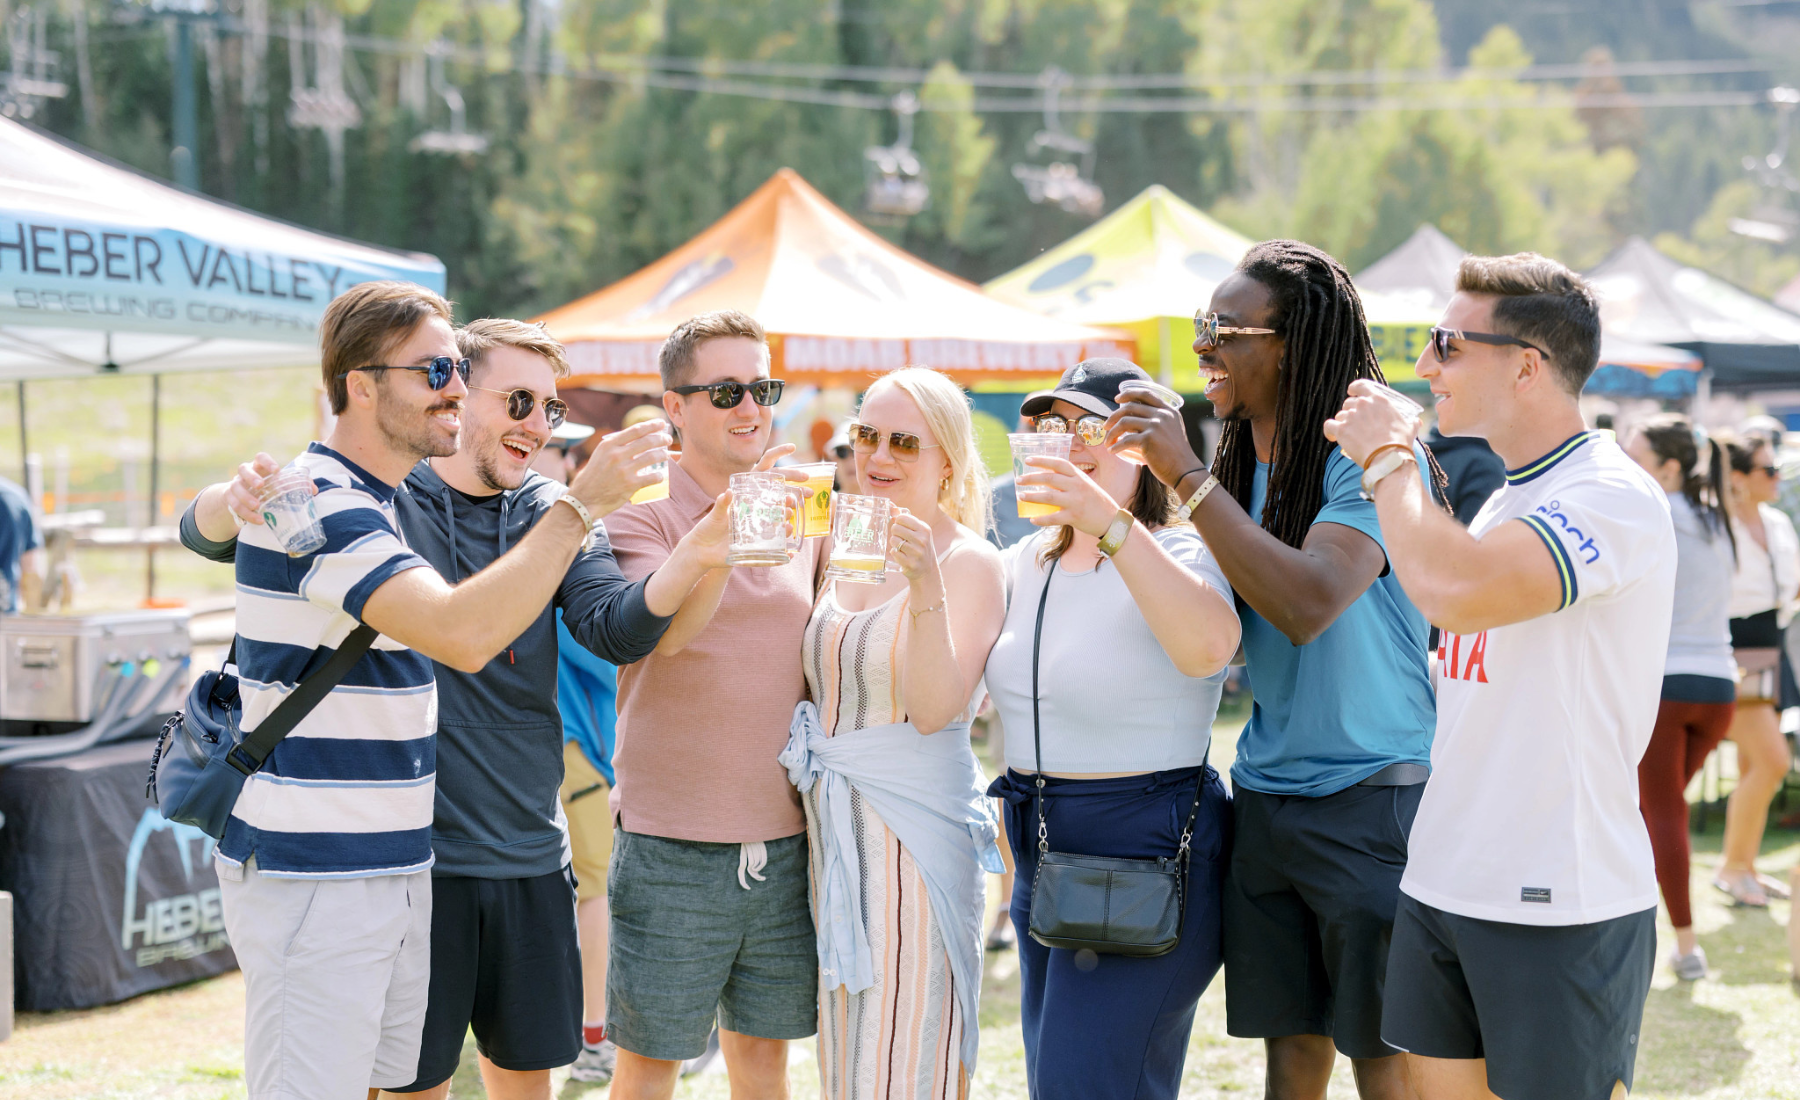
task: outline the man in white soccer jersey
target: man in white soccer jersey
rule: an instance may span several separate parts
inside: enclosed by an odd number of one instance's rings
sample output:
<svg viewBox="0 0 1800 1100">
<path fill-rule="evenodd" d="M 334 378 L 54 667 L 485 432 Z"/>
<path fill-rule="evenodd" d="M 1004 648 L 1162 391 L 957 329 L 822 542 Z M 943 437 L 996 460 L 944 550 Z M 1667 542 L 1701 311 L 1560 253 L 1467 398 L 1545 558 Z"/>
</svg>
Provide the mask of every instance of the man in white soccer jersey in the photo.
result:
<svg viewBox="0 0 1800 1100">
<path fill-rule="evenodd" d="M 1430 501 L 1412 467 L 1416 422 L 1361 380 L 1326 430 L 1365 471 L 1393 568 L 1410 599 L 1444 632 L 1438 653 L 1438 712 L 1432 775 L 1413 826 L 1387 971 L 1383 1040 L 1408 1052 L 1416 1086 L 1425 1100 L 1501 1097 L 1507 1100 L 1603 1100 L 1629 1089 L 1654 958 L 1657 893 L 1651 849 L 1637 803 L 1637 766 L 1651 735 L 1670 623 L 1676 554 L 1671 518 L 1661 489 L 1610 439 L 1585 429 L 1576 398 L 1597 363 L 1600 328 L 1594 292 L 1567 267 L 1534 254 L 1464 259 L 1453 298 L 1416 370 L 1433 392 L 1441 432 L 1483 437 L 1508 465 L 1506 480 L 1466 530 Z"/>
</svg>

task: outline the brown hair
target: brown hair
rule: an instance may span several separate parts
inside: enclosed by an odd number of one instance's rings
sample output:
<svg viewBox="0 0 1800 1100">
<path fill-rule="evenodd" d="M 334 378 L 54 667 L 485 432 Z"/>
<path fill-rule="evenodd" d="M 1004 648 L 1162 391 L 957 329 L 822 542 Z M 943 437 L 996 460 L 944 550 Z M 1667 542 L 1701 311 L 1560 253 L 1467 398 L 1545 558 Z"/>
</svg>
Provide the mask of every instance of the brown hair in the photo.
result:
<svg viewBox="0 0 1800 1100">
<path fill-rule="evenodd" d="M 735 310 L 722 310 L 698 315 L 678 325 L 670 334 L 661 347 L 658 359 L 660 378 L 666 390 L 686 383 L 691 376 L 697 351 L 701 345 L 713 339 L 728 338 L 748 338 L 767 346 L 767 335 L 761 324 L 748 314 Z"/>
<path fill-rule="evenodd" d="M 1457 275 L 1456 291 L 1500 296 L 1492 311 L 1498 333 L 1529 341 L 1544 353 L 1558 381 L 1569 394 L 1578 395 L 1597 366 L 1601 329 L 1596 294 L 1582 278 L 1563 264 L 1533 252 L 1496 257 L 1468 256 L 1461 261 Z"/>
<path fill-rule="evenodd" d="M 1725 474 L 1729 459 L 1725 446 L 1696 428 L 1689 417 L 1675 413 L 1661 413 L 1651 417 L 1637 428 L 1659 462 L 1676 461 L 1683 480 L 1682 493 L 1700 519 L 1710 538 L 1722 530 L 1726 535 L 1736 556 L 1735 536 L 1728 521 L 1726 506 L 1729 495 Z M 1703 457 L 1701 450 L 1702 443 L 1708 450 Z"/>
<path fill-rule="evenodd" d="M 381 364 L 384 354 L 432 315 L 452 322 L 452 307 L 442 296 L 416 283 L 382 280 L 356 284 L 332 300 L 326 309 L 319 326 L 322 376 L 334 414 L 342 415 L 347 406 L 347 375 L 358 368 Z"/>
<path fill-rule="evenodd" d="M 471 360 L 473 369 L 479 369 L 486 354 L 496 347 L 508 346 L 539 355 L 549 362 L 557 379 L 568 378 L 571 370 L 563 345 L 551 336 L 541 324 L 506 318 L 485 318 L 470 322 L 457 330 L 455 336 L 460 355 Z"/>
<path fill-rule="evenodd" d="M 1125 507 L 1136 520 L 1152 531 L 1175 524 L 1178 507 L 1174 492 L 1154 475 L 1147 465 L 1140 469 L 1130 501 Z M 1039 554 L 1040 564 L 1058 561 L 1072 546 L 1074 527 L 1062 524 L 1055 535 Z"/>
</svg>

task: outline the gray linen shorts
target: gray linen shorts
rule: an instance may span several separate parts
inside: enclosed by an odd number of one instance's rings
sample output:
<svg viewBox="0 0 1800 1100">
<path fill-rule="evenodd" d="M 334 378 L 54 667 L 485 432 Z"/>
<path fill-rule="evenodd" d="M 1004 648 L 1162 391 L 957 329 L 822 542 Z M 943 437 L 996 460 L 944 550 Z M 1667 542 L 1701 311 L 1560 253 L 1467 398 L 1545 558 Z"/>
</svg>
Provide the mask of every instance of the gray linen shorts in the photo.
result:
<svg viewBox="0 0 1800 1100">
<path fill-rule="evenodd" d="M 811 1036 L 816 1032 L 818 955 L 810 906 L 807 837 L 803 834 L 766 842 L 764 881 L 747 878 L 751 890 L 743 889 L 738 878 L 740 844 L 683 841 L 616 830 L 608 880 L 611 930 L 607 991 L 607 1035 L 618 1047 L 651 1059 L 682 1060 L 702 1054 L 715 1019 L 722 1029 L 753 1037 L 787 1040 Z"/>
<path fill-rule="evenodd" d="M 431 882 L 429 871 L 348 879 L 294 879 L 260 874 L 253 858 L 243 866 L 217 860 L 225 926 L 246 982 L 245 1063 L 249 1100 L 363 1100 L 370 1088 L 392 1089 L 410 1084 L 416 1077 L 429 986 Z"/>
</svg>

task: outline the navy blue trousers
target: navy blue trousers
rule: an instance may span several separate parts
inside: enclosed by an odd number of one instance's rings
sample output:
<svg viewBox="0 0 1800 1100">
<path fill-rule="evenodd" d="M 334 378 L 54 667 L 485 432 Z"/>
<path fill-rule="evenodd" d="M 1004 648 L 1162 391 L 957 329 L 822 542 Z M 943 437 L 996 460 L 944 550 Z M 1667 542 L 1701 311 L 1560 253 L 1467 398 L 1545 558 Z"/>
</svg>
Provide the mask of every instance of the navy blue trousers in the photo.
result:
<svg viewBox="0 0 1800 1100">
<path fill-rule="evenodd" d="M 1193 835 L 1184 922 L 1178 948 L 1165 956 L 1144 958 L 1047 948 L 1028 937 L 1029 912 L 1037 857 L 1033 778 L 1010 770 L 991 785 L 989 793 L 1005 801 L 1005 826 L 1018 868 L 1010 913 L 1018 934 L 1021 976 L 1021 1016 L 1030 1096 L 1035 1100 L 1176 1100 L 1197 1001 L 1222 964 L 1221 895 L 1231 829 L 1229 798 L 1217 773 L 1207 765 L 1202 800 Z M 1202 769 L 1190 768 L 1131 777 L 1096 780 L 1046 779 L 1046 814 L 1051 851 L 1142 859 L 1175 854 Z"/>
</svg>

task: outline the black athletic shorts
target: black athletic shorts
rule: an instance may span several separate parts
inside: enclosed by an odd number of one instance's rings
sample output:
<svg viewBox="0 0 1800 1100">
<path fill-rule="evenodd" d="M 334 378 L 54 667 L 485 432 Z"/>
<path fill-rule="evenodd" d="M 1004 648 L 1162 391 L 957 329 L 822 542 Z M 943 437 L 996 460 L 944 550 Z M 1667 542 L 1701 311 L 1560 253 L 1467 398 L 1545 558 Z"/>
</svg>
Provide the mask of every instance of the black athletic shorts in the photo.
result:
<svg viewBox="0 0 1800 1100">
<path fill-rule="evenodd" d="M 1283 796 L 1237 788 L 1233 793 L 1234 843 L 1224 889 L 1224 944 L 1228 1033 L 1241 1038 L 1274 1038 L 1299 1034 L 1331 1036 L 1337 1049 L 1350 1058 L 1379 1058 L 1398 1053 L 1381 1038 L 1382 995 L 1392 923 L 1407 855 L 1407 838 L 1426 784 L 1404 786 L 1354 786 L 1324 797 Z"/>
<path fill-rule="evenodd" d="M 1655 909 L 1591 924 L 1535 927 L 1450 914 L 1403 895 L 1395 922 L 1382 1034 L 1391 1044 L 1421 1056 L 1451 1059 L 1485 1058 L 1489 1090 L 1507 1100 L 1607 1100 L 1618 1081 L 1631 1088 L 1641 1020 L 1656 958 Z"/>
<path fill-rule="evenodd" d="M 434 877 L 429 990 L 416 1082 L 398 1092 L 423 1091 L 450 1079 L 457 1069 L 466 1034 L 472 1026 L 479 1051 L 501 1069 L 520 1071 L 551 1069 L 571 1064 L 580 1053 L 583 1004 L 574 879 L 567 868 L 544 875 L 517 879 Z"/>
</svg>

